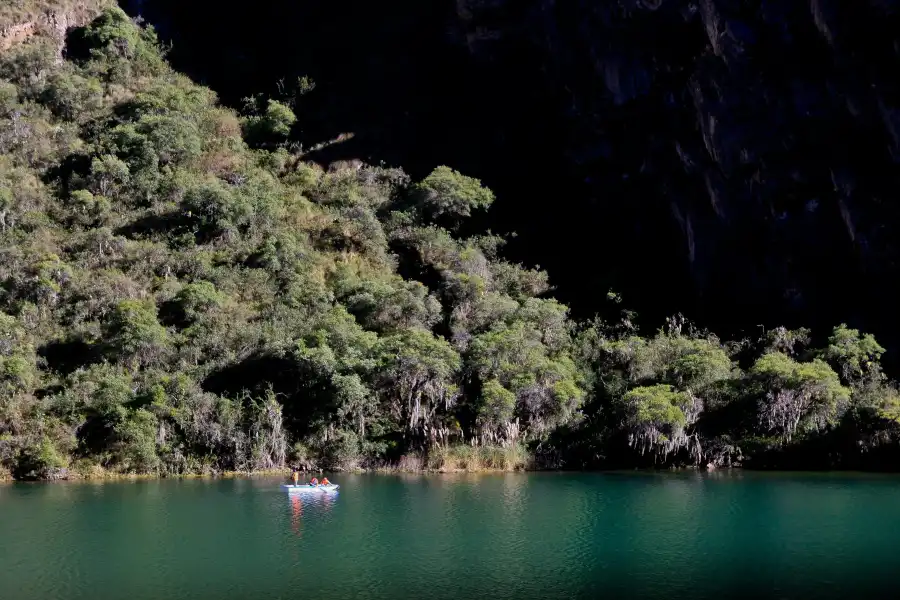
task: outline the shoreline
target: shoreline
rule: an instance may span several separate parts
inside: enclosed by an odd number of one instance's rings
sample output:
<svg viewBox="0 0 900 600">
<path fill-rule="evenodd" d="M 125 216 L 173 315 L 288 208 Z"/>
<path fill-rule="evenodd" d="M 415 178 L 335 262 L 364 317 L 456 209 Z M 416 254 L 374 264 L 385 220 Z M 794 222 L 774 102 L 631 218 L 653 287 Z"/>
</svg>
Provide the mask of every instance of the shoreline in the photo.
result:
<svg viewBox="0 0 900 600">
<path fill-rule="evenodd" d="M 120 473 L 96 470 L 92 473 L 81 473 L 74 471 L 53 477 L 16 479 L 10 476 L 0 476 L 0 483 L 50 483 L 63 482 L 142 481 L 146 480 L 219 479 L 290 476 L 293 469 L 268 469 L 253 471 L 229 471 L 201 473 L 167 474 L 141 473 Z M 489 468 L 466 469 L 462 468 L 412 469 L 396 467 L 373 467 L 329 470 L 323 469 L 303 469 L 298 472 L 308 474 L 320 474 L 325 472 L 355 474 L 415 474 L 484 473 L 543 472 L 565 472 L 565 469 L 544 469 L 522 468 L 505 469 Z"/>
<path fill-rule="evenodd" d="M 722 473 L 746 473 L 778 475 L 800 474 L 813 475 L 830 474 L 872 476 L 900 476 L 900 471 L 821 469 L 758 469 L 743 467 L 724 467 L 709 470 L 695 467 L 663 468 L 659 469 L 647 468 L 596 469 L 528 468 L 501 469 L 493 468 L 464 469 L 460 468 L 404 469 L 397 467 L 375 467 L 332 470 L 317 469 L 299 471 L 305 474 L 320 474 L 324 473 L 347 474 L 411 475 L 484 474 L 529 473 L 575 473 L 642 474 L 647 475 L 701 473 L 711 474 Z M 0 484 L 25 483 L 69 483 L 82 482 L 86 483 L 202 479 L 206 480 L 223 479 L 241 479 L 289 477 L 293 470 L 287 468 L 252 471 L 230 471 L 206 473 L 171 474 L 163 475 L 148 473 L 119 473 L 107 472 L 90 474 L 76 473 L 61 477 L 47 478 L 17 479 L 10 477 L 0 477 Z"/>
</svg>

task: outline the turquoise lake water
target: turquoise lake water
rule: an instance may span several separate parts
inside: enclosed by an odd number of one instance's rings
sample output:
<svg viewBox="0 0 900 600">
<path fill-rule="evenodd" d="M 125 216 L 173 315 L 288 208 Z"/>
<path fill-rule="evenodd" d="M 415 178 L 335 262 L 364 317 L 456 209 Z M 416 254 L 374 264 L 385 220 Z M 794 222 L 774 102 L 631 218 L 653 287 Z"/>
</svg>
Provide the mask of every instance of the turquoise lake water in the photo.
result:
<svg viewBox="0 0 900 600">
<path fill-rule="evenodd" d="M 465 598 L 805 598 L 898 597 L 900 570 L 900 478 L 890 476 L 726 473 L 578 474 L 549 473 L 490 475 L 333 475 L 342 490 L 337 494 L 306 497 L 284 493 L 278 479 L 244 479 L 0 485 L 0 597 L 4 600 L 146 599 L 357 598 L 426 598 L 430 600 Z"/>
</svg>

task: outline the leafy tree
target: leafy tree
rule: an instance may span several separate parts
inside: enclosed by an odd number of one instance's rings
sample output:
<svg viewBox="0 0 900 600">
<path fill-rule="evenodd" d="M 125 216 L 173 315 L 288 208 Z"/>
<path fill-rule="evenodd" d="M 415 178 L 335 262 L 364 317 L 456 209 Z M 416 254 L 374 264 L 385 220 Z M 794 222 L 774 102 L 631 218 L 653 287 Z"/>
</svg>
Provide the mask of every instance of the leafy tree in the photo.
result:
<svg viewBox="0 0 900 600">
<path fill-rule="evenodd" d="M 209 182 L 189 189 L 185 191 L 182 209 L 200 236 L 201 242 L 209 238 L 238 233 L 238 228 L 248 223 L 254 213 L 254 207 L 245 196 L 237 194 L 220 182 Z"/>
<path fill-rule="evenodd" d="M 478 409 L 478 420 L 480 427 L 487 431 L 495 431 L 512 422 L 515 415 L 516 401 L 516 394 L 506 388 L 497 379 L 489 379 L 482 384 L 481 390 L 482 402 Z"/>
<path fill-rule="evenodd" d="M 684 446 L 688 443 L 685 431 L 688 420 L 685 413 L 693 410 L 694 401 L 687 392 L 678 392 L 668 385 L 658 384 L 651 386 L 640 386 L 629 391 L 622 397 L 621 408 L 624 415 L 624 423 L 631 445 L 640 449 L 642 453 L 652 449 L 667 454 Z"/>
<path fill-rule="evenodd" d="M 58 117 L 67 121 L 79 122 L 102 108 L 103 102 L 103 86 L 95 77 L 85 77 L 78 73 L 67 69 L 51 74 L 47 85 L 42 91 L 40 99 L 42 104 L 46 106 Z"/>
<path fill-rule="evenodd" d="M 167 330 L 157 321 L 157 310 L 155 304 L 150 301 L 127 300 L 119 302 L 104 324 L 104 336 L 108 339 L 113 358 L 123 360 L 133 365 L 149 365 L 160 360 L 169 343 Z"/>
<path fill-rule="evenodd" d="M 108 198 L 101 195 L 95 195 L 87 190 L 76 190 L 71 194 L 70 201 L 73 211 L 73 222 L 88 227 L 98 227 L 102 225 L 108 220 L 111 210 L 111 204 Z"/>
<path fill-rule="evenodd" d="M 391 281 L 363 280 L 353 277 L 347 277 L 336 282 L 336 294 L 361 324 L 375 331 L 388 332 L 415 327 L 429 329 L 439 320 L 441 312 L 441 304 L 421 282 L 408 282 L 398 278 Z"/>
<path fill-rule="evenodd" d="M 38 376 L 36 361 L 33 348 L 24 329 L 19 321 L 11 316 L 0 312 L 0 396 L 9 398 L 18 393 L 29 392 L 33 388 Z"/>
<path fill-rule="evenodd" d="M 157 48 L 157 38 L 152 28 L 137 28 L 123 10 L 110 7 L 80 32 L 80 40 L 88 50 L 90 61 L 86 65 L 89 73 L 103 76 L 108 82 L 125 83 L 135 77 L 161 75 L 165 69 L 165 64 Z"/>
<path fill-rule="evenodd" d="M 415 187 L 416 209 L 427 219 L 438 219 L 445 217 L 452 223 L 457 223 L 459 219 L 471 216 L 473 211 L 488 208 L 494 201 L 494 194 L 482 185 L 479 180 L 466 176 L 446 166 L 439 166 Z"/>
<path fill-rule="evenodd" d="M 878 379 L 881 375 L 880 359 L 885 350 L 870 334 L 863 335 L 857 330 L 848 328 L 844 323 L 835 328 L 829 338 L 827 347 L 820 353 L 821 358 L 836 368 L 845 382 L 852 384 L 857 384 L 867 379 Z"/>
<path fill-rule="evenodd" d="M 280 468 L 285 465 L 287 450 L 287 440 L 283 425 L 281 406 L 273 393 L 269 391 L 264 398 L 252 401 L 251 406 L 249 439 L 251 444 L 251 468 L 255 470 L 263 470 Z"/>
<path fill-rule="evenodd" d="M 291 126 L 296 122 L 296 117 L 289 107 L 276 101 L 269 100 L 266 108 L 264 125 L 271 134 L 285 137 L 289 135 Z"/>
<path fill-rule="evenodd" d="M 210 310 L 220 307 L 224 302 L 223 295 L 219 293 L 211 282 L 205 281 L 201 281 L 185 285 L 176 295 L 174 300 L 183 320 L 189 323 L 195 322 L 200 316 Z"/>
<path fill-rule="evenodd" d="M 489 385 L 492 400 L 502 399 L 504 403 L 509 399 L 497 385 L 514 394 L 516 399 L 514 415 L 520 419 L 525 434 L 540 435 L 565 421 L 579 405 L 583 397 L 580 375 L 573 360 L 565 354 L 556 354 L 543 343 L 541 331 L 521 321 L 508 325 L 501 325 L 475 337 L 469 352 L 469 365 L 478 380 Z M 490 438 L 497 436 L 498 432 L 489 430 L 484 432 Z M 496 426 L 496 423 L 483 422 L 483 425 Z M 497 414 L 492 407 L 486 414 Z"/>
<path fill-rule="evenodd" d="M 800 328 L 796 330 L 790 330 L 783 327 L 778 327 L 774 329 L 766 332 L 762 340 L 764 352 L 771 351 L 775 351 L 780 352 L 795 358 L 800 355 L 804 348 L 808 346 L 810 342 L 810 330 L 806 328 Z"/>
<path fill-rule="evenodd" d="M 157 454 L 156 441 L 158 426 L 157 417 L 152 413 L 142 408 L 128 412 L 120 422 L 115 425 L 115 436 L 116 440 L 113 444 L 115 455 L 115 460 L 124 472 L 153 473 L 159 468 L 160 460 Z"/>
<path fill-rule="evenodd" d="M 284 140 L 290 133 L 292 127 L 298 119 L 289 106 L 275 100 L 269 99 L 266 103 L 264 109 L 260 110 L 255 106 L 256 100 L 249 102 L 249 107 L 252 114 L 245 120 L 244 125 L 245 134 L 252 143 L 260 144 L 272 140 Z"/>
<path fill-rule="evenodd" d="M 838 375 L 820 358 L 807 363 L 799 363 L 779 352 L 769 352 L 759 359 L 750 371 L 763 384 L 764 396 L 760 406 L 760 421 L 765 428 L 780 435 L 788 443 L 797 432 L 819 431 L 834 423 L 849 399 L 849 390 L 841 385 Z"/>
<path fill-rule="evenodd" d="M 380 358 L 379 365 L 382 393 L 391 411 L 406 430 L 414 434 L 431 435 L 442 425 L 439 418 L 442 411 L 445 415 L 455 404 L 459 390 L 453 380 L 460 367 L 460 357 L 446 341 L 420 329 L 412 329 L 400 334 L 382 338 L 376 351 Z"/>
<path fill-rule="evenodd" d="M 29 269 L 30 277 L 28 299 L 40 305 L 56 305 L 64 288 L 72 279 L 72 269 L 55 254 L 49 254 L 31 265 Z"/>
<path fill-rule="evenodd" d="M 109 155 L 103 155 L 92 160 L 90 176 L 91 188 L 94 193 L 104 196 L 116 196 L 128 182 L 130 177 L 130 172 L 127 164 L 115 156 Z"/>
</svg>

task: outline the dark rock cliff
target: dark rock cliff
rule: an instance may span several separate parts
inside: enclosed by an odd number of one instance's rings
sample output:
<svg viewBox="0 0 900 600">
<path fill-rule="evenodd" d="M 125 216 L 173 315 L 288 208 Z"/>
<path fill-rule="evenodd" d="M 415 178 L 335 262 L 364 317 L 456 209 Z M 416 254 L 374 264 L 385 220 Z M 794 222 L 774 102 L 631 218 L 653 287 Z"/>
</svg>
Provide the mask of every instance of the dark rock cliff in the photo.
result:
<svg viewBox="0 0 900 600">
<path fill-rule="evenodd" d="M 302 107 L 303 141 L 317 141 L 352 130 L 354 141 L 330 148 L 322 160 L 357 156 L 402 165 L 418 176 L 440 162 L 480 177 L 500 195 L 491 223 L 496 231 L 514 229 L 521 234 L 510 250 L 519 258 L 548 269 L 561 297 L 583 315 L 591 313 L 612 286 L 651 321 L 678 310 L 727 335 L 759 324 L 826 327 L 843 320 L 873 332 L 896 348 L 898 322 L 891 291 L 898 272 L 898 159 L 900 155 L 900 3 L 889 0 L 743 0 L 571 0 L 472 0 L 369 2 L 258 2 L 231 13 L 212 1 L 143 0 L 139 10 L 174 43 L 173 62 L 235 103 L 243 95 L 270 88 L 278 78 L 309 74 L 320 84 Z"/>
</svg>

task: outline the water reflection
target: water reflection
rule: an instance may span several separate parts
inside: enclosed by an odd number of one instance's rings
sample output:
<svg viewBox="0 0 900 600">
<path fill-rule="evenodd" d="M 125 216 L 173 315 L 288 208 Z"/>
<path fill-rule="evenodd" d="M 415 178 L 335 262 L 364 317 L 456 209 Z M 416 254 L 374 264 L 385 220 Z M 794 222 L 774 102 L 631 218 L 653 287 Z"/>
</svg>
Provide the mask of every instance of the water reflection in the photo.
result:
<svg viewBox="0 0 900 600">
<path fill-rule="evenodd" d="M 289 495 L 292 513 L 291 522 L 291 526 L 292 530 L 297 537 L 302 537 L 301 525 L 302 513 L 302 502 L 299 496 L 295 495 Z"/>
<path fill-rule="evenodd" d="M 312 494 L 290 493 L 287 494 L 291 515 L 291 530 L 298 537 L 302 537 L 302 524 L 304 513 L 304 506 L 308 509 L 313 508 L 315 511 L 312 518 L 317 519 L 329 513 L 332 509 L 337 498 L 338 492 L 318 494 Z"/>
<path fill-rule="evenodd" d="M 503 502 L 509 516 L 519 520 L 523 512 L 526 490 L 527 478 L 518 473 L 507 473 L 502 476 L 502 494 Z"/>
</svg>

